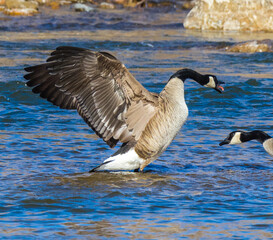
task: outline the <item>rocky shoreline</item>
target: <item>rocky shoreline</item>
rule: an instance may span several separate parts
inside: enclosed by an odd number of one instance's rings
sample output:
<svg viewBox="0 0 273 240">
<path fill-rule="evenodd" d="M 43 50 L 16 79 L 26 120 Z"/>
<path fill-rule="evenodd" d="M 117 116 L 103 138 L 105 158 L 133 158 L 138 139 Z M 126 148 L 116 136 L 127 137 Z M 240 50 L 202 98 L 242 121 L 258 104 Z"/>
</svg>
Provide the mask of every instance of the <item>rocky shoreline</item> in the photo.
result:
<svg viewBox="0 0 273 240">
<path fill-rule="evenodd" d="M 155 1 L 147 0 L 92 0 L 0 0 L 0 11 L 7 15 L 16 16 L 31 16 L 40 12 L 40 7 L 45 6 L 50 8 L 55 11 L 64 5 L 73 5 L 73 9 L 76 11 L 84 11 L 88 12 L 98 8 L 105 9 L 127 8 L 158 7 L 164 7 L 169 6 L 176 7 L 184 9 L 189 9 L 193 7 L 193 0 L 182 0 L 178 1 L 170 0 L 153 0 Z"/>
<path fill-rule="evenodd" d="M 246 34 L 253 32 L 259 34 L 264 32 L 269 33 L 273 33 L 273 17 L 270 10 L 273 10 L 273 0 L 264 1 L 262 0 L 181 0 L 177 1 L 173 0 L 0 0 L 0 23 L 2 23 L 2 30 L 7 31 L 12 28 L 15 31 L 13 27 L 18 18 L 12 16 L 27 16 L 20 19 L 20 31 L 24 23 L 28 24 L 30 27 L 34 24 L 33 19 L 40 19 L 44 24 L 44 21 L 51 21 L 44 17 L 57 16 L 61 17 L 64 13 L 70 19 L 74 17 L 76 12 L 87 12 L 86 16 L 92 17 L 100 14 L 104 16 L 108 14 L 117 14 L 113 19 L 121 19 L 126 23 L 134 12 L 138 17 L 130 21 L 140 23 L 144 26 L 149 25 L 149 20 L 157 22 L 159 20 L 154 20 L 150 13 L 156 13 L 162 16 L 167 13 L 172 19 L 171 24 L 175 24 L 180 23 L 179 28 L 183 28 L 182 22 L 185 18 L 184 28 L 207 32 L 213 31 L 230 32 L 243 32 Z M 234 43 L 233 45 L 222 48 L 224 51 L 233 52 L 245 52 L 249 53 L 262 52 L 273 52 L 273 42 L 270 36 L 266 39 L 254 40 Z M 142 8 L 155 8 L 151 11 L 143 11 L 133 10 Z M 171 23 L 163 17 L 160 24 Z M 62 19 L 55 25 L 61 26 L 64 24 L 64 20 Z M 114 24 L 115 20 L 110 20 L 107 24 Z M 263 19 L 259 20 L 260 13 L 263 13 Z M 121 11 L 110 11 L 114 9 L 121 9 Z M 255 11 L 256 4 L 259 11 Z M 34 18 L 26 17 L 35 15 Z M 234 11 L 227 11 L 232 8 Z M 101 9 L 110 9 L 108 11 Z M 129 25 L 130 28 L 135 25 Z M 83 29 L 82 23 L 80 28 Z M 238 8 L 235 12 L 234 8 Z M 238 6 L 241 6 L 240 10 Z"/>
</svg>

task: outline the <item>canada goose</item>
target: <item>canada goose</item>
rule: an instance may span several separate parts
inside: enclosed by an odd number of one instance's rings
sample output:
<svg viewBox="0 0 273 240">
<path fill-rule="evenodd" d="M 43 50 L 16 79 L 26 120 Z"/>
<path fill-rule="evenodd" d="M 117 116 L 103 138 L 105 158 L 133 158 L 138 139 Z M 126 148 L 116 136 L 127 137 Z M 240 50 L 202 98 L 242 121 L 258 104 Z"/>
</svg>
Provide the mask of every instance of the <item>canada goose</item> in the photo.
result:
<svg viewBox="0 0 273 240">
<path fill-rule="evenodd" d="M 258 130 L 254 130 L 254 131 L 247 132 L 241 131 L 234 131 L 230 133 L 229 133 L 228 137 L 223 140 L 223 141 L 218 144 L 221 146 L 227 144 L 238 144 L 252 140 L 256 140 L 261 143 L 263 144 L 263 146 L 267 153 L 269 153 L 272 157 L 273 155 L 273 138 L 271 137 L 266 133 L 262 131 Z"/>
<path fill-rule="evenodd" d="M 29 73 L 23 77 L 28 80 L 27 86 L 32 87 L 33 93 L 39 93 L 41 97 L 64 109 L 76 109 L 79 114 L 98 136 L 102 138 L 110 147 L 114 147 L 118 141 L 123 143 L 120 149 L 92 171 L 119 170 L 142 170 L 162 153 L 172 141 L 188 117 L 188 109 L 184 99 L 184 82 L 187 78 L 191 78 L 203 86 L 215 89 L 220 93 L 224 90 L 215 76 L 211 75 L 203 75 L 191 69 L 182 69 L 173 74 L 160 94 L 150 92 L 139 83 L 121 62 L 112 55 L 106 52 L 95 52 L 87 49 L 63 46 L 56 49 L 47 60 L 47 63 L 25 68 Z"/>
</svg>

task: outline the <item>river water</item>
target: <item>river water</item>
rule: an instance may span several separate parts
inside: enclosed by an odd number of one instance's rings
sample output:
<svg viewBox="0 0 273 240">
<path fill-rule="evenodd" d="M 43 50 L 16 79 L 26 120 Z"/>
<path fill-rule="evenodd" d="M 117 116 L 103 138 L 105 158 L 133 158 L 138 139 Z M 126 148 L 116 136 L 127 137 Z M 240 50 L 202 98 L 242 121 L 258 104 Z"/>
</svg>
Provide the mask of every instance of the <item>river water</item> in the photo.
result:
<svg viewBox="0 0 273 240">
<path fill-rule="evenodd" d="M 242 145 L 220 147 L 218 143 L 231 131 L 238 129 L 245 130 L 261 129 L 273 135 L 272 107 L 273 91 L 273 53 L 228 53 L 224 48 L 240 41 L 263 39 L 273 39 L 273 34 L 267 33 L 203 32 L 184 30 L 182 23 L 186 13 L 161 9 L 97 11 L 90 13 L 72 13 L 67 6 L 56 12 L 44 9 L 42 14 L 31 17 L 1 17 L 0 26 L 0 90 L 1 109 L 0 148 L 0 239 L 7 239 L 223 239 L 273 239 L 273 161 L 258 142 L 253 141 Z M 162 156 L 147 167 L 143 173 L 87 173 L 90 169 L 98 165 L 114 151 L 93 133 L 75 111 L 61 110 L 34 94 L 25 85 L 23 67 L 44 62 L 50 52 L 60 45 L 69 45 L 111 52 L 123 62 L 143 85 L 151 91 L 160 92 L 171 75 L 180 68 L 191 68 L 203 73 L 211 73 L 226 82 L 223 95 L 211 89 L 203 88 L 194 82 L 186 81 L 186 99 L 190 113 L 188 120 L 174 141 Z"/>
</svg>

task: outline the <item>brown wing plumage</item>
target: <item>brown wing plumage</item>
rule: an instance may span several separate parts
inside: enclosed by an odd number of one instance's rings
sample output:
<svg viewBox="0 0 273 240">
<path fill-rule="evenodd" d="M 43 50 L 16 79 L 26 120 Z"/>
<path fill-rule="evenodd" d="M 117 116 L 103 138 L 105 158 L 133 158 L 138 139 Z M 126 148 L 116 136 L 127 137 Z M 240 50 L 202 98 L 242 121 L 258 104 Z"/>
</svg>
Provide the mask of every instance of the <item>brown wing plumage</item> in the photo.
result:
<svg viewBox="0 0 273 240">
<path fill-rule="evenodd" d="M 157 95 L 152 94 L 143 87 L 130 73 L 122 63 L 109 53 L 103 52 L 94 52 L 87 49 L 72 47 L 58 47 L 47 60 L 47 63 L 26 68 L 25 70 L 30 73 L 24 76 L 28 81 L 27 85 L 33 88 L 33 93 L 39 93 L 41 97 L 64 109 L 76 109 L 80 115 L 85 121 L 96 133 L 100 137 L 111 147 L 115 146 L 118 141 L 125 143 L 132 140 L 138 140 L 148 121 L 152 118 L 155 113 L 157 104 Z"/>
</svg>

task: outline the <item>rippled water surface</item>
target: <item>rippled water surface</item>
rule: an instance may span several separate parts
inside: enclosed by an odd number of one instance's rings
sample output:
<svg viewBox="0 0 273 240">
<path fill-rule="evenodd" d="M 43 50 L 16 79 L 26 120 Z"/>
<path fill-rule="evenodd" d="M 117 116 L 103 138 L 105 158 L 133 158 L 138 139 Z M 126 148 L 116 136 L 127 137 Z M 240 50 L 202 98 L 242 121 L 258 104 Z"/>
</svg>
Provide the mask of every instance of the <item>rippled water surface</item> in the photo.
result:
<svg viewBox="0 0 273 240">
<path fill-rule="evenodd" d="M 244 34 L 212 32 L 204 33 L 184 30 L 182 23 L 185 13 L 164 10 L 98 11 L 91 13 L 72 13 L 66 8 L 58 14 L 49 11 L 33 17 L 21 18 L 0 17 L 0 91 L 1 110 L 0 147 L 1 151 L 0 164 L 0 239 L 102 239 L 273 239 L 273 161 L 259 143 L 253 141 L 242 145 L 218 147 L 218 143 L 231 131 L 238 129 L 245 130 L 261 129 L 273 135 L 272 107 L 273 91 L 273 53 L 225 53 L 225 47 L 237 42 L 253 39 L 273 39 L 273 35 L 269 33 Z M 203 73 L 211 73 L 226 82 L 224 95 L 190 81 L 186 81 L 186 99 L 190 112 L 188 120 L 176 138 L 164 154 L 141 173 L 87 173 L 114 152 L 92 132 L 75 111 L 61 110 L 35 95 L 24 84 L 24 67 L 44 62 L 50 52 L 60 45 L 69 45 L 113 52 L 145 87 L 154 92 L 160 92 L 171 74 L 183 67 L 191 68 Z"/>
</svg>

